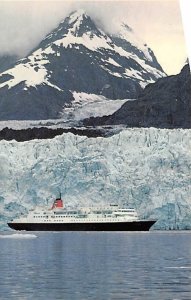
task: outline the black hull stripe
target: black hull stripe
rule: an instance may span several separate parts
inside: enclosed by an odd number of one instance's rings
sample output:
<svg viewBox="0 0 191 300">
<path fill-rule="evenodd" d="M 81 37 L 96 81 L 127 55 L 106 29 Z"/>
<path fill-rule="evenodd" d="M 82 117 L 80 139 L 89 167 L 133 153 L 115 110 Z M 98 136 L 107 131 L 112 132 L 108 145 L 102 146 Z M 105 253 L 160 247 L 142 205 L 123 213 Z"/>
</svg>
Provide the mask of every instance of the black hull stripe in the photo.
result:
<svg viewBox="0 0 191 300">
<path fill-rule="evenodd" d="M 17 230 L 36 231 L 148 231 L 150 228 L 156 221 L 141 221 L 139 222 L 132 222 L 102 223 L 8 223 L 8 226 L 13 229 Z"/>
</svg>

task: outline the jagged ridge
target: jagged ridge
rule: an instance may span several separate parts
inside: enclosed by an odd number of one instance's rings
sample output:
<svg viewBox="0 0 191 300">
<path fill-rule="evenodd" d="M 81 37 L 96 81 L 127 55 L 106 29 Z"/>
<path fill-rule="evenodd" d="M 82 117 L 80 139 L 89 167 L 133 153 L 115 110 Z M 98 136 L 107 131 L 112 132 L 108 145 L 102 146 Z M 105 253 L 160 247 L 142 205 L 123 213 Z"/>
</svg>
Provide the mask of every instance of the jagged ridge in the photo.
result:
<svg viewBox="0 0 191 300">
<path fill-rule="evenodd" d="M 124 124 L 129 127 L 147 127 L 170 128 L 191 128 L 191 77 L 189 65 L 185 65 L 180 74 L 160 79 L 155 83 L 149 84 L 139 96 L 137 101 L 127 101 L 120 109 L 110 116 L 106 116 L 101 118 L 92 118 L 84 120 L 83 124 L 87 126 L 106 125 Z"/>
</svg>

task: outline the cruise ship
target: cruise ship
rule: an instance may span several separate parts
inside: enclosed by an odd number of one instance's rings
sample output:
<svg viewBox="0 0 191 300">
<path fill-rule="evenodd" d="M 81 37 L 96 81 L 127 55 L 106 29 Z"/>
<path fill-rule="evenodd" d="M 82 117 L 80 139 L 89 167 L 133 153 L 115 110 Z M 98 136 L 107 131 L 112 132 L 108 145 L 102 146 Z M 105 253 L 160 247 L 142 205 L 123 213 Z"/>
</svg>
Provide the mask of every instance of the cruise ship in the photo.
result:
<svg viewBox="0 0 191 300">
<path fill-rule="evenodd" d="M 50 209 L 40 209 L 30 210 L 27 216 L 22 215 L 17 219 L 11 221 L 8 224 L 9 227 L 16 230 L 37 231 L 148 231 L 151 227 L 157 220 L 144 220 L 139 219 L 137 212 L 132 208 L 124 208 L 119 206 L 115 204 L 110 204 L 109 206 L 100 208 L 96 207 L 83 208 L 75 209 L 66 209 L 63 205 L 63 201 L 61 197 L 56 199 Z"/>
</svg>

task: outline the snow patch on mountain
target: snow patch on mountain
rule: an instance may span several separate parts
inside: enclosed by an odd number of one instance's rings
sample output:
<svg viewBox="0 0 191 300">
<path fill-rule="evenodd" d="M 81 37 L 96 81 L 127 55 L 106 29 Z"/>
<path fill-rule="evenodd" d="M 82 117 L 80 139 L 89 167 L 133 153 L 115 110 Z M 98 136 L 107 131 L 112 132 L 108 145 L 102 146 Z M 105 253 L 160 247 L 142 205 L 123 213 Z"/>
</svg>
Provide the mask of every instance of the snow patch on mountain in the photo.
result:
<svg viewBox="0 0 191 300">
<path fill-rule="evenodd" d="M 110 58 L 107 60 L 105 61 L 115 66 L 120 67 L 122 66 L 118 64 L 114 59 Z"/>
<path fill-rule="evenodd" d="M 1 74 L 0 73 L 0 77 L 4 77 L 3 76 L 8 74 L 12 76 L 13 78 L 0 84 L 0 88 L 2 88 L 8 85 L 9 89 L 17 85 L 22 82 L 25 82 L 25 85 L 24 90 L 28 90 L 28 87 L 36 87 L 36 86 L 41 84 L 45 84 L 60 91 L 64 91 L 56 85 L 51 83 L 49 79 L 50 75 L 47 70 L 45 66 L 50 63 L 48 59 L 47 60 L 47 55 L 51 54 L 55 54 L 55 51 L 53 51 L 51 46 L 48 46 L 43 52 L 41 48 L 34 52 L 28 57 L 28 61 L 26 62 L 25 63 L 25 59 L 20 60 L 18 64 L 13 68 L 6 71 Z"/>
<path fill-rule="evenodd" d="M 132 77 L 137 78 L 141 80 L 143 79 L 141 76 L 141 72 L 135 70 L 131 68 L 130 69 L 126 69 L 125 71 L 125 75 L 129 76 L 127 77 Z"/>
<path fill-rule="evenodd" d="M 0 84 L 0 88 L 4 88 L 3 87 L 8 85 L 8 87 L 9 89 L 15 86 L 24 81 L 26 85 L 26 87 L 33 86 L 43 83 L 47 74 L 47 73 L 45 68 L 38 68 L 36 71 L 34 66 L 30 66 L 29 64 L 22 65 L 24 64 L 18 64 L 20 65 L 16 65 L 13 69 L 8 70 L 9 74 L 10 75 L 14 77 L 8 81 L 5 82 Z M 7 74 L 7 71 L 3 73 L 2 72 L 1 76 Z"/>
<path fill-rule="evenodd" d="M 46 58 L 46 54 L 54 53 L 51 47 L 47 47 L 43 52 L 42 54 L 42 49 L 39 49 L 29 56 L 27 62 L 25 62 L 25 59 L 19 61 L 19 62 L 15 67 L 8 70 L 0 74 L 0 77 L 4 77 L 2 76 L 8 74 L 14 77 L 11 79 L 0 84 L 0 88 L 1 88 L 7 85 L 9 89 L 17 85 L 22 82 L 25 82 L 26 88 L 31 86 L 35 87 L 37 85 L 41 84 L 46 81 L 47 74 L 47 70 L 44 66 L 49 63 L 48 59 Z"/>
<path fill-rule="evenodd" d="M 84 46 L 88 49 L 92 51 L 93 51 L 97 50 L 101 48 L 108 49 L 112 50 L 112 47 L 107 43 L 112 41 L 107 37 L 108 38 L 103 38 L 103 36 L 99 37 L 100 36 L 92 35 L 90 31 L 89 33 L 85 33 L 82 37 L 76 36 L 75 37 L 72 33 L 68 33 L 68 35 L 63 37 L 63 38 L 58 40 L 54 42 L 55 45 L 65 47 L 65 48 L 69 47 L 69 49 L 72 45 L 79 44 Z"/>
</svg>

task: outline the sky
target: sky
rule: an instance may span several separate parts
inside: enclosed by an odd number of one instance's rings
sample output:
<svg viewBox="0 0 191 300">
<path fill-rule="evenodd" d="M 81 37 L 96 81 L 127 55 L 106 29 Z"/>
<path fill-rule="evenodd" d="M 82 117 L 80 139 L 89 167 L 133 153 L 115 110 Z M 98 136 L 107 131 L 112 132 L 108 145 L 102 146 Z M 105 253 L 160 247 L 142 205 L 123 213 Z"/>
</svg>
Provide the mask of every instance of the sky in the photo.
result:
<svg viewBox="0 0 191 300">
<path fill-rule="evenodd" d="M 97 1 L 76 1 L 72 0 L 68 1 L 48 1 L 46 0 L 32 1 L 27 0 L 23 1 L 18 1 L 0 0 L 0 55 L 5 54 L 16 54 L 23 57 L 30 51 L 52 30 L 72 11 L 79 8 L 83 8 L 99 26 L 103 28 L 110 33 L 114 33 L 117 29 L 116 22 L 125 22 L 136 31 L 137 35 L 151 47 L 164 70 L 169 75 L 179 73 L 186 60 L 188 54 L 186 46 L 182 23 L 180 8 L 178 0 L 147 0 L 105 1 L 101 0 Z"/>
</svg>

